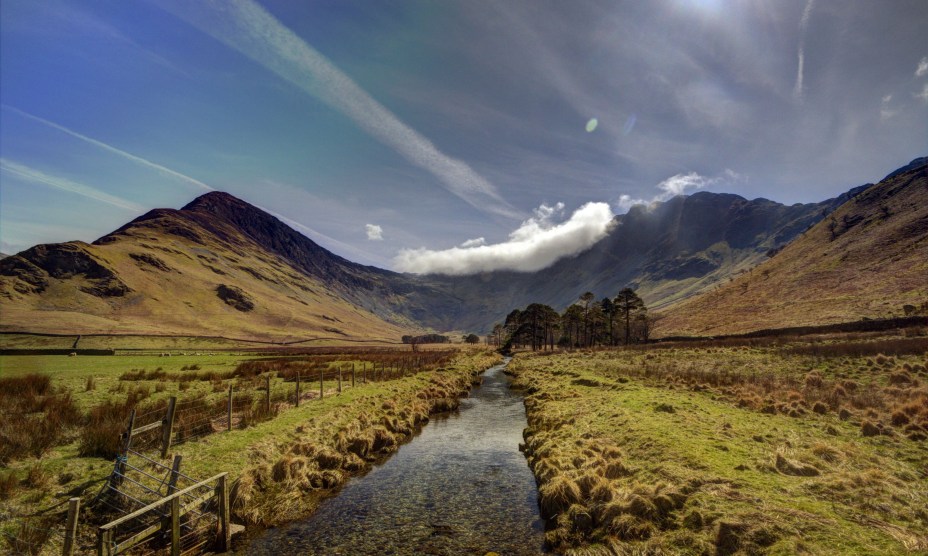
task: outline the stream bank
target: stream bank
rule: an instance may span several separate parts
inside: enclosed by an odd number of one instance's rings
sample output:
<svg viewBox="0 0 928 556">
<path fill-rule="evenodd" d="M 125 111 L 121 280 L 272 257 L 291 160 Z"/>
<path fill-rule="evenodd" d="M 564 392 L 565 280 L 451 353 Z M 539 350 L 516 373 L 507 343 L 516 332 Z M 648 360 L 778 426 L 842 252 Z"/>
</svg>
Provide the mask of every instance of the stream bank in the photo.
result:
<svg viewBox="0 0 928 556">
<path fill-rule="evenodd" d="M 444 555 L 496 553 L 532 556 L 543 552 L 544 525 L 539 513 L 535 480 L 518 448 L 526 421 L 521 393 L 510 389 L 503 363 L 485 371 L 480 385 L 473 388 L 458 411 L 434 417 L 419 435 L 401 447 L 397 453 L 365 475 L 349 481 L 337 496 L 324 501 L 310 517 L 266 532 L 253 539 L 244 550 L 249 554 L 425 554 Z"/>
</svg>

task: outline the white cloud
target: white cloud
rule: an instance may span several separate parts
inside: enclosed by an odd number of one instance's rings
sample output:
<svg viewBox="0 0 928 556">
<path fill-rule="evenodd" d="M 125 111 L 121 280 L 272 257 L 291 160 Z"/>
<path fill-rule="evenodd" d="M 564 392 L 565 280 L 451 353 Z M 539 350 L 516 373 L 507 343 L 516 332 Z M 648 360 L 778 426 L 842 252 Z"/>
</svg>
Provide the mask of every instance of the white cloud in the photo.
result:
<svg viewBox="0 0 928 556">
<path fill-rule="evenodd" d="M 686 174 L 678 174 L 666 179 L 656 186 L 661 191 L 649 200 L 637 199 L 623 193 L 616 202 L 621 211 L 628 211 L 632 206 L 639 205 L 649 206 L 653 203 L 666 201 L 678 195 L 683 195 L 689 189 L 701 189 L 726 178 L 733 180 L 741 177 L 732 170 L 725 170 L 723 177 L 711 178 L 705 177 L 693 172 Z"/>
<path fill-rule="evenodd" d="M 460 246 L 462 248 L 467 248 L 481 246 L 486 244 L 486 239 L 483 237 L 477 237 L 479 238 L 470 239 L 463 242 Z"/>
<path fill-rule="evenodd" d="M 0 170 L 7 172 L 27 181 L 46 185 L 120 208 L 139 213 L 145 212 L 145 207 L 122 198 L 110 194 L 90 186 L 65 178 L 51 175 L 36 169 L 5 159 L 0 158 Z"/>
<path fill-rule="evenodd" d="M 882 97 L 880 107 L 880 120 L 885 122 L 894 116 L 898 112 L 891 108 L 890 104 L 894 95 L 888 94 Z"/>
<path fill-rule="evenodd" d="M 915 77 L 922 77 L 928 75 L 928 57 L 923 57 L 918 64 L 915 73 Z"/>
<path fill-rule="evenodd" d="M 924 102 L 928 103 L 928 84 L 923 84 L 923 88 L 921 93 L 913 94 L 914 97 L 920 99 Z"/>
<path fill-rule="evenodd" d="M 604 237 L 610 229 L 614 214 L 607 203 L 587 203 L 575 211 L 568 220 L 557 224 L 552 221 L 554 216 L 563 212 L 564 203 L 558 203 L 554 206 L 541 205 L 535 212 L 535 216 L 526 220 L 510 234 L 508 241 L 496 244 L 467 244 L 484 239 L 469 240 L 459 247 L 435 251 L 422 248 L 401 250 L 394 260 L 394 267 L 400 271 L 421 274 L 435 273 L 453 275 L 461 275 L 500 270 L 531 272 L 546 268 L 561 258 L 583 252 Z"/>
<path fill-rule="evenodd" d="M 366 231 L 367 239 L 373 241 L 383 241 L 383 231 L 381 226 L 372 224 L 366 224 L 365 227 Z"/>
<path fill-rule="evenodd" d="M 208 191 L 215 190 L 205 183 L 161 165 L 119 149 L 103 142 L 84 135 L 51 121 L 42 118 L 8 105 L 2 105 L 2 108 L 9 110 L 22 116 L 58 130 L 71 136 L 136 163 L 156 171 L 166 176 L 180 180 Z"/>
<path fill-rule="evenodd" d="M 502 199 L 494 185 L 478 174 L 466 163 L 444 154 L 428 139 L 407 125 L 359 86 L 348 76 L 258 4 L 250 0 L 229 0 L 210 7 L 203 3 L 184 0 L 156 0 L 159 5 L 230 47 L 240 52 L 348 117 L 375 139 L 392 148 L 409 162 L 433 174 L 444 188 L 479 210 L 508 217 L 519 217 L 519 213 Z"/>
</svg>

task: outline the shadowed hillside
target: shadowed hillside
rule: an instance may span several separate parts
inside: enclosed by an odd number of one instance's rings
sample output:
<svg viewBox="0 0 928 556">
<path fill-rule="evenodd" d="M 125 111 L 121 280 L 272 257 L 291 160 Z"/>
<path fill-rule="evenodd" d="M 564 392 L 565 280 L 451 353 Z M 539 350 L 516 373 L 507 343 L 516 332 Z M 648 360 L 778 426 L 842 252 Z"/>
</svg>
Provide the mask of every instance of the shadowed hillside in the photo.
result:
<svg viewBox="0 0 928 556">
<path fill-rule="evenodd" d="M 658 335 L 740 333 L 758 329 L 825 324 L 924 312 L 928 295 L 928 158 L 922 158 L 893 173 L 879 183 L 859 193 L 768 261 L 715 290 L 672 308 L 659 324 Z"/>
<path fill-rule="evenodd" d="M 616 225 L 609 235 L 585 252 L 559 261 L 549 268 L 534 273 L 496 272 L 470 276 L 428 276 L 424 279 L 468 301 L 457 322 L 460 328 L 485 330 L 502 321 L 509 309 L 537 302 L 550 305 L 560 310 L 572 303 L 584 292 L 591 291 L 599 298 L 616 295 L 624 286 L 634 287 L 650 307 L 665 306 L 700 293 L 726 280 L 736 272 L 750 268 L 766 259 L 769 253 L 783 246 L 824 217 L 855 193 L 866 187 L 861 186 L 837 198 L 818 203 L 788 206 L 765 199 L 747 200 L 737 195 L 702 192 L 689 196 L 678 196 L 666 202 L 634 207 L 626 214 L 615 217 Z"/>
</svg>

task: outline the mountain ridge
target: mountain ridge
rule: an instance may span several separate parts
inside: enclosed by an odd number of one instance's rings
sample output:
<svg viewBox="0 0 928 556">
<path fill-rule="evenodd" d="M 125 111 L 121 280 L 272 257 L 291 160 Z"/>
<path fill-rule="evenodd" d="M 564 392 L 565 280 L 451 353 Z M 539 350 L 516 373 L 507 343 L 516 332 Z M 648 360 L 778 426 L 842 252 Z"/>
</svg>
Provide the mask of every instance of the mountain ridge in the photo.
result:
<svg viewBox="0 0 928 556">
<path fill-rule="evenodd" d="M 699 192 L 648 206 L 636 205 L 625 214 L 616 216 L 614 227 L 606 237 L 582 253 L 559 260 L 546 269 L 535 273 L 503 271 L 467 276 L 428 275 L 422 278 L 470 302 L 460 326 L 487 329 L 503 319 L 509 309 L 539 302 L 561 309 L 574 302 L 583 292 L 590 291 L 598 297 L 613 296 L 625 286 L 635 288 L 650 306 L 659 308 L 698 294 L 726 279 L 734 273 L 759 263 L 771 252 L 783 246 L 850 198 L 871 185 L 866 184 L 819 203 L 785 205 L 762 198 L 750 200 L 732 193 Z"/>
<path fill-rule="evenodd" d="M 424 329 L 487 331 L 513 308 L 540 301 L 561 310 L 586 291 L 610 297 L 627 285 L 636 288 L 653 309 L 667 309 L 706 292 L 769 258 L 843 205 L 875 186 L 867 184 L 820 203 L 785 205 L 763 198 L 749 200 L 732 193 L 699 192 L 646 206 L 640 205 L 617 217 L 610 233 L 585 252 L 562 259 L 542 271 L 527 273 L 503 271 L 464 276 L 410 275 L 355 263 L 325 249 L 265 211 L 227 193 L 215 191 L 200 196 L 178 209 L 155 208 L 89 244 L 78 242 L 39 245 L 0 261 L 0 302 L 4 307 L 4 328 L 32 324 L 40 327 L 50 315 L 69 314 L 68 322 L 85 321 L 88 325 L 118 327 L 125 321 L 147 328 L 161 328 L 156 321 L 147 322 L 133 307 L 145 306 L 150 320 L 171 311 L 191 314 L 177 320 L 185 331 L 208 325 L 193 313 L 232 310 L 234 326 L 259 334 L 296 334 L 273 311 L 281 311 L 309 331 L 342 330 L 324 318 L 327 304 L 338 308 L 338 314 L 355 313 L 359 331 L 368 326 L 398 338 L 401 332 Z M 300 313 L 311 306 L 319 310 L 312 319 Z M 260 313 L 263 324 L 250 325 L 247 321 Z M 192 275 L 196 293 L 183 283 Z M 919 167 L 918 158 L 906 167 Z"/>
</svg>

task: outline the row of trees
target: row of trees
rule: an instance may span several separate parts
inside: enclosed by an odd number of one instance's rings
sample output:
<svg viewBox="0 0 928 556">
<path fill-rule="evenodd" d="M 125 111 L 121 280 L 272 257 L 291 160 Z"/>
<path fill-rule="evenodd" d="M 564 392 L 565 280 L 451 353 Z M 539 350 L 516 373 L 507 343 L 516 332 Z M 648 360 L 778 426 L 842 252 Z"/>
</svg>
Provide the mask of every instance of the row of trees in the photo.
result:
<svg viewBox="0 0 928 556">
<path fill-rule="evenodd" d="M 615 298 L 604 298 L 597 302 L 593 293 L 587 292 L 580 296 L 579 300 L 560 313 L 548 305 L 533 303 L 521 310 L 513 310 L 506 318 L 504 323 L 495 325 L 488 341 L 500 346 L 529 347 L 533 350 L 554 349 L 555 345 L 562 347 L 591 347 L 595 345 L 625 345 L 647 341 L 653 328 L 653 322 L 643 301 L 632 288 L 623 288 Z"/>
<path fill-rule="evenodd" d="M 443 343 L 450 343 L 451 339 L 447 336 L 438 334 L 427 334 L 423 335 L 419 335 L 415 336 L 411 335 L 406 335 L 402 336 L 401 341 L 406 344 L 420 344 Z"/>
</svg>

